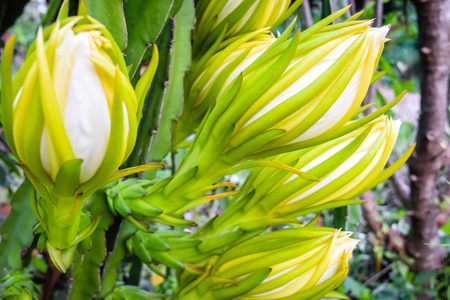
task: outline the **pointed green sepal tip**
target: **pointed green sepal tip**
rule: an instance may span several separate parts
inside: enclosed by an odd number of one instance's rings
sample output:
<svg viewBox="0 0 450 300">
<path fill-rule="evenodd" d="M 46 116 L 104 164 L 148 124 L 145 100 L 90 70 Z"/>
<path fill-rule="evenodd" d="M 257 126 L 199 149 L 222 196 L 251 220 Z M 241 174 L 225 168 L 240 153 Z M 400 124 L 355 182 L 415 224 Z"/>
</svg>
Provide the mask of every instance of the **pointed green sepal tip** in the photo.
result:
<svg viewBox="0 0 450 300">
<path fill-rule="evenodd" d="M 63 196 L 74 196 L 75 192 L 79 185 L 79 179 L 81 170 L 81 166 L 83 161 L 80 159 L 76 159 L 65 162 L 60 169 L 56 177 L 55 183 L 54 192 Z"/>
<path fill-rule="evenodd" d="M 81 0 L 79 1 L 78 10 L 78 15 L 81 16 L 87 16 L 88 14 L 87 5 L 86 7 L 86 2 L 85 0 Z"/>
<path fill-rule="evenodd" d="M 324 298 L 341 299 L 345 300 L 350 299 L 349 297 L 344 294 L 341 293 L 336 291 L 330 291 L 332 292 L 328 292 L 324 297 Z"/>
<path fill-rule="evenodd" d="M 65 273 L 66 273 L 67 269 L 69 269 L 72 263 L 74 255 L 76 250 L 76 246 L 71 247 L 66 249 L 62 249 L 62 250 L 55 248 L 47 241 L 46 245 L 50 258 L 54 265 L 60 272 Z"/>
<path fill-rule="evenodd" d="M 135 89 L 136 97 L 138 102 L 137 119 L 140 120 L 141 115 L 144 102 L 148 91 L 157 69 L 159 60 L 159 54 L 157 46 L 153 45 L 152 57 L 149 64 L 141 77 L 138 81 Z"/>
<path fill-rule="evenodd" d="M 226 300 L 227 299 L 234 299 L 240 296 L 244 295 L 252 290 L 265 280 L 272 270 L 269 268 L 255 272 L 244 279 L 240 281 L 235 285 L 213 291 L 212 294 L 216 299 Z"/>
<path fill-rule="evenodd" d="M 37 245 L 37 249 L 39 253 L 43 253 L 43 252 L 45 249 L 47 242 L 47 235 L 45 233 L 41 233 L 41 235 L 39 237 Z"/>
<path fill-rule="evenodd" d="M 70 247 L 75 246 L 83 240 L 89 237 L 95 230 L 99 224 L 100 219 L 103 214 L 104 213 L 99 213 L 99 215 L 93 220 L 91 224 L 79 232 L 77 236 L 73 242 L 69 245 Z"/>
<path fill-rule="evenodd" d="M 69 12 L 69 0 L 64 0 L 62 4 L 61 3 L 61 7 L 57 17 L 57 19 L 61 21 L 68 18 Z"/>
<path fill-rule="evenodd" d="M 1 63 L 1 101 L 0 105 L 1 115 L 1 121 L 3 125 L 5 137 L 12 152 L 17 156 L 17 153 L 15 148 L 12 130 L 13 126 L 12 127 L 13 122 L 12 118 L 13 104 L 14 100 L 13 98 L 12 75 L 12 61 L 14 50 L 14 46 L 16 38 L 14 33 L 8 40 L 5 45 L 3 51 Z"/>
</svg>

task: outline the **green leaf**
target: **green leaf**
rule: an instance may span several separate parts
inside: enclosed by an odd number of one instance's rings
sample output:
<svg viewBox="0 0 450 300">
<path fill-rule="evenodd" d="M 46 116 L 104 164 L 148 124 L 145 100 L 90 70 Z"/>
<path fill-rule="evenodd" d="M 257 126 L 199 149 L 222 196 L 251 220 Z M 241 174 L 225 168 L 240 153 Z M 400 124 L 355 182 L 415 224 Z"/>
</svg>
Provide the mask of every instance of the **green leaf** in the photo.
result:
<svg viewBox="0 0 450 300">
<path fill-rule="evenodd" d="M 348 206 L 348 211 L 349 215 L 348 217 L 346 230 L 354 232 L 356 227 L 360 220 L 361 216 L 360 206 L 358 205 L 352 205 Z"/>
<path fill-rule="evenodd" d="M 127 65 L 133 65 L 130 78 L 132 78 L 137 74 L 142 63 L 146 58 L 148 46 L 154 43 L 161 33 L 164 26 L 176 13 L 182 4 L 182 0 L 134 0 L 132 1 L 123 1 L 123 9 L 125 18 L 127 33 L 127 45 L 124 54 Z M 192 29 L 189 26 L 188 30 Z"/>
<path fill-rule="evenodd" d="M 169 83 L 167 88 L 158 129 L 152 143 L 150 151 L 150 158 L 158 161 L 164 158 L 169 151 L 170 143 L 169 137 L 171 132 L 171 128 L 174 120 L 180 113 L 183 100 L 183 83 L 185 73 L 191 62 L 191 30 L 194 24 L 195 17 L 194 8 L 194 3 L 190 0 L 185 0 L 179 12 L 175 18 L 174 35 L 174 39 L 172 49 L 172 57 L 171 62 Z"/>
<path fill-rule="evenodd" d="M 346 206 L 342 206 L 344 207 L 339 207 L 334 209 L 333 222 L 333 227 L 338 229 L 342 229 L 345 230 L 345 225 L 348 211 L 348 207 Z"/>
<path fill-rule="evenodd" d="M 47 12 L 43 18 L 42 19 L 41 24 L 44 25 L 45 25 L 51 21 L 56 15 L 61 5 L 62 1 L 63 0 L 51 0 Z"/>
<path fill-rule="evenodd" d="M 132 236 L 137 230 L 135 226 L 130 223 L 124 220 L 121 225 L 114 249 L 107 259 L 102 278 L 101 283 L 101 290 L 99 295 L 100 299 L 104 297 L 113 290 L 118 280 L 119 266 L 122 260 L 126 257 L 127 251 L 125 244 L 126 240 Z"/>
<path fill-rule="evenodd" d="M 100 265 L 105 261 L 106 255 L 105 230 L 112 224 L 112 215 L 108 208 L 105 192 L 100 191 L 95 193 L 91 196 L 89 210 L 92 215 L 98 215 L 103 212 L 103 215 L 97 228 L 91 236 L 90 236 L 92 244 L 91 250 L 87 252 L 83 255 L 77 252 L 72 272 L 73 281 L 71 290 L 68 298 L 69 300 L 84 299 L 91 299 L 100 290 L 100 273 L 99 275 Z"/>
<path fill-rule="evenodd" d="M 323 19 L 330 15 L 331 13 L 331 11 L 330 0 L 322 0 L 322 19 Z"/>
<path fill-rule="evenodd" d="M 29 247 L 33 239 L 32 228 L 38 221 L 30 205 L 30 193 L 32 190 L 32 186 L 29 180 L 25 178 L 25 180 L 13 196 L 11 200 L 11 212 L 0 228 L 1 241 L 0 246 L 0 277 L 3 277 L 5 269 L 9 272 L 16 270 L 20 270 L 22 267 L 21 252 L 25 247 Z"/>
<path fill-rule="evenodd" d="M 105 25 L 108 30 L 112 35 L 118 45 L 122 51 L 125 49 L 127 42 L 127 36 L 125 24 L 124 20 L 124 15 L 122 7 L 122 0 L 110 0 L 106 1 L 90 0 L 86 0 L 86 4 L 89 15 L 96 19 L 101 23 Z"/>
<path fill-rule="evenodd" d="M 172 26 L 170 23 L 165 26 L 161 35 L 156 44 L 157 44 L 159 51 L 159 60 L 155 76 L 145 100 L 142 112 L 142 118 L 139 127 L 136 143 L 133 151 L 127 161 L 127 166 L 133 166 L 145 163 L 148 155 L 149 147 L 153 135 L 152 133 L 157 129 L 162 102 L 166 89 L 166 82 L 169 76 L 170 56 L 170 38 Z"/>
</svg>

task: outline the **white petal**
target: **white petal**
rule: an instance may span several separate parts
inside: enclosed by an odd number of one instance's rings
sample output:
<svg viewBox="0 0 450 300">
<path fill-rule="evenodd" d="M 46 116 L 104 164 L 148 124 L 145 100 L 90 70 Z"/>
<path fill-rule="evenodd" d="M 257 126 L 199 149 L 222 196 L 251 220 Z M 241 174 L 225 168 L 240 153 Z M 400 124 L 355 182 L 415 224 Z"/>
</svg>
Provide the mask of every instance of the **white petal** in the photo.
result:
<svg viewBox="0 0 450 300">
<path fill-rule="evenodd" d="M 50 174 L 51 173 L 50 166 L 49 156 L 47 146 L 47 140 L 46 136 L 47 136 L 46 132 L 47 132 L 46 128 L 44 127 L 43 133 L 41 138 L 40 153 L 42 165 L 45 170 Z"/>
<path fill-rule="evenodd" d="M 72 30 L 67 30 L 67 31 L 61 43 L 55 51 L 53 70 L 53 74 L 57 75 L 53 77 L 53 83 L 56 96 L 61 107 L 62 113 L 65 106 L 66 100 L 68 93 L 70 76 L 73 66 L 76 53 L 79 47 L 77 39 L 74 34 Z"/>
<path fill-rule="evenodd" d="M 347 113 L 356 99 L 360 84 L 364 67 L 363 63 L 355 73 L 351 80 L 337 100 L 322 117 L 315 124 L 299 137 L 289 143 L 293 143 L 302 141 L 316 137 L 327 131 L 339 122 L 342 117 Z M 375 43 L 377 54 L 378 53 L 390 26 L 382 26 L 384 27 L 372 29 L 369 33 L 369 38 Z"/>
<path fill-rule="evenodd" d="M 307 172 L 311 169 L 317 166 L 341 150 L 353 141 L 355 139 L 351 138 L 353 139 L 348 139 L 338 144 L 327 150 L 311 161 L 302 168 L 301 167 L 301 171 L 306 172 Z M 298 177 L 298 175 L 294 174 L 289 179 L 285 181 L 285 184 Z"/>
<path fill-rule="evenodd" d="M 312 187 L 288 202 L 287 204 L 291 204 L 308 196 L 319 190 L 329 184 L 336 179 L 356 165 L 364 156 L 368 152 L 364 151 L 353 155 L 337 168 L 330 174 L 324 179 Z"/>
<path fill-rule="evenodd" d="M 123 104 L 124 129 L 124 145 L 126 148 L 126 144 L 129 132 L 129 125 L 128 112 L 125 103 L 121 103 Z"/>
<path fill-rule="evenodd" d="M 310 195 L 324 187 L 329 184 L 333 181 L 341 176 L 348 171 L 358 163 L 367 153 L 376 141 L 381 134 L 381 130 L 376 130 L 369 135 L 360 146 L 357 151 L 353 154 L 345 161 L 325 178 L 317 184 L 312 187 L 288 202 L 288 204 L 293 203 Z M 376 164 L 383 151 L 379 151 L 373 160 Z M 371 169 L 370 165 L 367 170 Z M 305 169 L 300 169 L 303 171 Z"/>
<path fill-rule="evenodd" d="M 76 35 L 76 39 L 79 47 L 76 53 L 70 80 L 65 113 L 65 128 L 75 157 L 83 160 L 80 177 L 80 182 L 82 183 L 90 179 L 95 173 L 103 160 L 109 140 L 111 122 L 110 117 L 110 113 L 105 94 L 102 88 L 101 82 L 94 65 L 90 60 L 89 38 L 88 33 L 82 32 Z"/>
<path fill-rule="evenodd" d="M 280 104 L 286 100 L 299 92 L 308 86 L 332 66 L 333 64 L 345 51 L 360 35 L 354 35 L 342 43 L 333 50 L 310 69 L 302 76 L 290 86 L 277 96 L 263 108 L 258 112 L 246 123 L 244 127 L 248 125 Z"/>
<path fill-rule="evenodd" d="M 259 1 L 255 1 L 255 2 L 245 14 L 240 20 L 240 21 L 238 24 L 236 24 L 231 33 L 232 34 L 236 33 L 237 32 L 245 25 L 248 20 L 252 15 L 256 9 Z M 237 28 L 236 26 L 237 25 Z"/>
<path fill-rule="evenodd" d="M 328 279 L 335 275 L 338 269 L 340 263 L 337 263 L 335 264 L 325 271 L 319 280 L 316 284 L 316 286 Z"/>
<path fill-rule="evenodd" d="M 288 144 L 302 141 L 316 137 L 327 131 L 335 125 L 341 120 L 343 116 L 347 114 L 356 99 L 362 75 L 363 67 L 360 67 L 355 74 L 351 79 L 349 83 L 344 90 L 337 100 L 328 110 L 316 123 L 300 136 Z"/>
<path fill-rule="evenodd" d="M 243 1 L 244 0 L 231 0 L 227 2 L 219 14 L 217 19 L 216 24 L 217 25 L 224 19 L 240 5 Z"/>
<path fill-rule="evenodd" d="M 22 93 L 23 89 L 23 87 L 21 87 L 18 92 L 14 100 L 13 104 L 13 108 L 15 108 Z"/>
<path fill-rule="evenodd" d="M 299 264 L 295 265 L 294 265 L 276 274 L 266 278 L 262 283 L 265 283 L 275 279 L 285 274 L 286 274 L 299 266 Z"/>
</svg>

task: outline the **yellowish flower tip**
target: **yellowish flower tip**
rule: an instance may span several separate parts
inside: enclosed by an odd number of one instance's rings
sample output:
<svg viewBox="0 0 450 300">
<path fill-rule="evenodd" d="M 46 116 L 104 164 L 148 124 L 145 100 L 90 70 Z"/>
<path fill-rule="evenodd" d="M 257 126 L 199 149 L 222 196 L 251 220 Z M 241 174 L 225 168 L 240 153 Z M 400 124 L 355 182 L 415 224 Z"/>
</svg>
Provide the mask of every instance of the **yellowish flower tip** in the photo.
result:
<svg viewBox="0 0 450 300">
<path fill-rule="evenodd" d="M 252 180 L 246 188 L 245 194 L 250 190 L 263 188 L 268 191 L 266 195 L 257 197 L 251 200 L 246 208 L 248 216 L 257 216 L 262 215 L 283 218 L 296 217 L 340 206 L 360 203 L 361 201 L 354 198 L 381 182 L 401 166 L 410 154 L 411 149 L 391 168 L 383 169 L 391 153 L 398 136 L 401 124 L 401 120 L 394 120 L 386 116 L 381 116 L 375 120 L 337 139 L 308 149 L 276 156 L 270 160 L 274 163 L 281 163 L 290 165 L 304 174 L 310 174 L 316 176 L 321 181 L 311 181 L 293 172 L 287 173 L 283 176 L 276 176 L 277 180 Z M 256 169 L 252 171 L 250 178 L 257 178 L 261 176 L 267 178 L 265 174 L 273 173 L 265 164 L 265 168 Z M 349 232 L 341 232 L 348 236 Z M 277 189 L 269 187 L 282 187 Z"/>
<path fill-rule="evenodd" d="M 275 299 L 298 295 L 308 295 L 311 299 L 317 293 L 334 290 L 344 279 L 344 275 L 348 268 L 348 262 L 356 245 L 357 241 L 348 237 L 348 233 L 328 228 L 291 228 L 263 234 L 236 246 L 224 253 L 214 265 L 210 273 L 199 281 L 207 282 L 210 276 L 217 279 L 211 289 L 215 298 L 220 298 L 229 286 L 229 282 L 236 282 L 236 293 L 240 290 L 245 290 L 245 294 L 234 294 L 234 299 Z M 199 288 L 197 296 L 207 296 Z"/>
<path fill-rule="evenodd" d="M 235 36 L 264 28 L 273 28 L 281 23 L 299 6 L 302 1 L 298 1 L 290 6 L 291 0 L 272 1 L 268 1 L 265 7 L 261 7 L 257 2 L 252 3 L 241 0 L 221 0 L 217 1 L 208 1 L 208 4 L 200 3 L 197 5 L 202 5 L 206 7 L 201 16 L 197 16 L 199 21 L 198 23 L 197 32 L 211 32 L 216 28 L 224 24 L 228 25 L 225 35 L 227 37 Z M 232 13 L 234 16 L 239 8 L 239 19 L 231 20 L 228 18 Z M 202 43 L 196 39 L 195 43 Z M 210 28 L 205 28 L 209 24 Z M 258 17 L 255 18 L 255 13 Z"/>
<path fill-rule="evenodd" d="M 216 98 L 220 99 L 222 94 L 230 83 L 235 79 L 267 50 L 276 40 L 272 33 L 269 35 L 260 35 L 255 39 L 246 42 L 243 39 L 243 43 L 240 41 L 231 45 L 222 51 L 214 55 L 208 62 L 206 67 L 193 83 L 189 94 L 194 95 L 196 91 L 200 91 L 200 94 L 195 97 L 189 97 L 186 99 L 187 103 L 185 103 L 184 114 L 189 114 L 192 109 L 197 110 L 199 106 L 208 107 L 212 101 L 213 97 L 208 94 L 213 86 L 216 79 L 223 74 L 222 71 L 236 60 L 242 61 L 229 73 Z"/>
<path fill-rule="evenodd" d="M 310 51 L 296 56 L 278 80 L 274 81 L 264 94 L 254 101 L 248 110 L 236 123 L 236 128 L 230 143 L 231 147 L 242 144 L 267 130 L 273 129 L 286 128 L 287 133 L 278 137 L 260 149 L 263 151 L 302 142 L 325 134 L 345 124 L 357 110 L 370 84 L 371 75 L 381 53 L 384 38 L 389 28 L 385 27 L 371 30 L 367 25 L 365 32 L 356 31 L 350 32 L 345 36 L 336 36 L 332 33 L 328 34 L 326 43 L 321 42 L 317 47 L 311 47 Z M 247 72 L 248 76 L 244 77 L 244 81 L 251 81 L 252 72 Z M 305 96 L 310 100 L 306 102 Z"/>
</svg>

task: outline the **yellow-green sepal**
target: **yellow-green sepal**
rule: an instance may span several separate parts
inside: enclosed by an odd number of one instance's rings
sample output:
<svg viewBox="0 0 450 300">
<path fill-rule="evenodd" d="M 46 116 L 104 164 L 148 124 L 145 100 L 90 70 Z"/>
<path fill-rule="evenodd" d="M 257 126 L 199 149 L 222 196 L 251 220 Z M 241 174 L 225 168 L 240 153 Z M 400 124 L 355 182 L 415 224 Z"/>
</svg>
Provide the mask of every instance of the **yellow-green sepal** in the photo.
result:
<svg viewBox="0 0 450 300">
<path fill-rule="evenodd" d="M 34 234 L 41 233 L 48 231 L 48 229 L 46 215 L 45 209 L 42 206 L 41 202 L 39 201 L 35 191 L 33 190 L 30 194 L 30 205 L 33 211 L 38 218 L 39 222 L 40 222 L 34 229 Z"/>
<path fill-rule="evenodd" d="M 211 134 L 214 129 L 215 125 L 236 97 L 242 87 L 243 77 L 241 73 L 227 88 L 220 102 L 212 101 L 209 111 L 204 118 L 199 128 L 199 132 L 196 137 L 196 139 L 200 140 L 196 143 L 203 145 Z M 188 150 L 188 154 L 190 149 L 194 149 L 192 147 Z M 193 143 L 195 145 L 195 139 Z"/>
<path fill-rule="evenodd" d="M 277 148 L 259 152 L 251 156 L 252 159 L 262 158 L 275 155 L 281 153 L 292 151 L 309 147 L 324 143 L 331 140 L 338 138 L 371 122 L 382 115 L 388 111 L 397 104 L 398 104 L 403 97 L 407 91 L 405 90 L 398 96 L 393 100 L 381 108 L 380 108 L 369 115 L 359 119 L 347 122 L 347 124 L 340 128 L 332 132 L 320 135 L 320 136 L 306 140 L 300 142 L 294 143 Z"/>
<path fill-rule="evenodd" d="M 357 116 L 365 111 L 369 108 L 374 106 L 376 104 L 374 103 L 370 103 L 368 104 L 361 106 L 363 107 L 358 108 L 358 109 L 351 118 L 352 119 L 356 118 Z"/>
<path fill-rule="evenodd" d="M 17 164 L 23 171 L 25 173 L 32 183 L 34 187 L 40 196 L 45 198 L 46 199 L 50 199 L 50 195 L 49 190 L 53 187 L 48 187 L 43 183 L 36 177 L 31 172 L 27 166 L 22 163 L 17 163 Z"/>
<path fill-rule="evenodd" d="M 311 181 L 320 181 L 317 177 L 312 174 L 305 172 L 299 170 L 288 165 L 284 164 L 271 160 L 265 160 L 262 159 L 258 160 L 253 160 L 242 163 L 236 166 L 232 169 L 233 173 L 235 173 L 241 170 L 257 167 L 267 167 L 276 168 L 281 170 L 285 170 L 292 173 L 297 175 L 306 180 Z"/>
<path fill-rule="evenodd" d="M 377 72 L 372 76 L 371 83 L 372 85 L 375 82 L 390 71 L 391 70 L 383 70 L 385 71 L 381 71 Z"/>
<path fill-rule="evenodd" d="M 144 217 L 156 217 L 162 214 L 163 212 L 162 210 L 156 207 L 149 204 L 141 199 L 131 199 L 125 198 L 125 202 L 128 206 L 130 209 L 132 214 L 140 215 Z"/>
<path fill-rule="evenodd" d="M 346 6 L 348 7 L 343 8 L 323 19 L 315 24 L 304 31 L 303 30 L 301 38 L 303 42 L 304 41 L 308 39 L 313 35 L 335 20 L 345 13 L 350 7 L 351 6 Z"/>
<path fill-rule="evenodd" d="M 83 240 L 89 237 L 95 230 L 98 227 L 100 219 L 103 214 L 104 213 L 100 213 L 91 223 L 90 225 L 80 231 L 74 241 L 72 241 L 69 245 L 69 247 L 75 246 Z"/>
<path fill-rule="evenodd" d="M 86 1 L 84 0 L 79 0 L 78 9 L 78 13 L 77 11 L 78 16 L 88 16 L 88 12 L 86 4 Z"/>
<path fill-rule="evenodd" d="M 190 75 L 187 80 L 188 86 L 192 86 L 191 85 L 194 79 L 198 76 L 205 65 L 214 53 L 216 53 L 224 38 L 226 32 L 228 28 L 228 24 L 224 24 L 226 25 L 216 28 L 221 28 L 216 40 L 209 48 L 206 52 L 199 56 L 196 49 L 201 43 L 196 43 L 194 37 L 194 42 L 192 50 L 193 56 L 192 64 L 192 68 L 190 71 Z M 208 31 L 202 31 L 202 34 L 206 35 Z"/>
<path fill-rule="evenodd" d="M 239 224 L 239 228 L 247 232 L 249 232 L 257 230 L 263 230 L 271 226 L 282 225 L 288 225 L 301 226 L 303 223 L 295 218 L 263 218 L 258 220 L 250 221 Z"/>
<path fill-rule="evenodd" d="M 246 157 L 251 155 L 253 152 L 266 144 L 272 140 L 286 133 L 286 130 L 282 129 L 272 129 L 258 135 L 255 137 L 248 140 L 227 152 L 221 156 L 221 160 L 230 164 L 230 165 L 234 165 L 235 163 L 240 161 Z"/>
<path fill-rule="evenodd" d="M 41 232 L 39 237 L 37 245 L 37 249 L 39 253 L 43 253 L 44 249 L 45 250 L 47 243 L 47 236 L 45 232 Z"/>
<path fill-rule="evenodd" d="M 414 150 L 416 144 L 414 144 L 396 161 L 391 165 L 380 173 L 376 179 L 367 186 L 364 187 L 363 191 L 365 191 L 369 190 L 373 188 L 382 182 L 386 180 L 391 176 L 403 165 L 404 165 L 409 158 L 412 154 Z"/>
<path fill-rule="evenodd" d="M 65 249 L 58 249 L 54 247 L 47 240 L 46 247 L 47 249 L 51 260 L 55 266 L 60 272 L 65 273 L 70 267 L 72 263 L 75 252 L 77 247 L 75 246 Z"/>
<path fill-rule="evenodd" d="M 61 21 L 67 18 L 68 18 L 69 10 L 69 0 L 64 0 L 62 4 L 61 5 L 57 18 L 57 19 Z"/>
<path fill-rule="evenodd" d="M 327 298 L 338 299 L 346 300 L 350 299 L 349 297 L 344 294 L 337 291 L 330 291 L 332 292 L 328 292 L 323 298 Z"/>
<path fill-rule="evenodd" d="M 140 120 L 142 112 L 143 106 L 147 93 L 152 81 L 156 71 L 158 65 L 159 59 L 159 51 L 155 43 L 153 46 L 152 56 L 150 62 L 147 67 L 143 74 L 138 81 L 135 88 L 136 96 L 138 103 L 138 108 L 136 116 L 137 120 Z"/>
<path fill-rule="evenodd" d="M 346 23 L 354 21 L 358 19 L 364 12 L 364 10 L 362 10 L 360 11 L 356 13 L 355 13 L 348 18 L 341 23 Z"/>
<path fill-rule="evenodd" d="M 44 119 L 46 124 L 52 124 L 47 127 L 49 136 L 55 149 L 56 157 L 59 164 L 60 165 L 69 160 L 75 159 L 73 153 L 65 128 L 63 118 L 59 104 L 54 90 L 44 45 L 42 29 L 41 27 L 38 31 L 36 49 L 39 74 L 39 83 L 41 99 L 47 99 L 41 102 Z"/>
<path fill-rule="evenodd" d="M 85 198 L 87 196 L 85 195 L 90 195 L 96 191 L 99 188 L 113 181 L 127 176 L 133 174 L 137 173 L 151 170 L 155 169 L 160 168 L 163 166 L 159 164 L 145 164 L 147 165 L 143 165 L 129 168 L 117 171 L 110 176 L 94 185 L 87 183 L 86 184 L 82 186 L 84 191 L 83 194 Z M 79 187 L 77 191 L 78 192 L 82 192 Z"/>
<path fill-rule="evenodd" d="M 224 300 L 233 299 L 240 296 L 244 295 L 252 290 L 265 280 L 270 273 L 272 269 L 268 268 L 257 271 L 240 281 L 235 285 L 233 285 L 212 291 L 211 292 L 214 298 L 212 299 L 217 299 Z"/>
<path fill-rule="evenodd" d="M 164 213 L 163 213 L 153 218 L 149 218 L 150 222 L 151 221 L 176 227 L 192 227 L 198 225 L 193 221 L 180 218 L 174 217 Z"/>
<path fill-rule="evenodd" d="M 272 31 L 275 29 L 290 16 L 292 15 L 303 2 L 305 0 L 295 0 L 285 12 L 278 18 L 276 23 L 273 24 L 270 30 Z"/>
<path fill-rule="evenodd" d="M 198 167 L 196 166 L 191 168 L 185 172 L 181 174 L 176 174 L 172 180 L 163 188 L 163 195 L 166 196 L 168 195 L 177 189 L 195 176 L 198 171 Z"/>
<path fill-rule="evenodd" d="M 154 251 L 151 255 L 153 259 L 159 262 L 164 264 L 169 267 L 175 269 L 185 269 L 185 265 L 181 262 L 175 258 L 170 255 L 170 253 L 158 251 Z"/>
<path fill-rule="evenodd" d="M 277 216 L 292 217 L 296 217 L 305 216 L 312 213 L 316 213 L 330 209 L 351 205 L 357 205 L 365 203 L 365 201 L 357 199 L 345 199 L 343 200 L 337 199 L 323 204 L 322 204 L 304 208 L 299 208 L 297 209 L 291 208 L 290 211 L 278 211 L 273 215 Z"/>
<path fill-rule="evenodd" d="M 223 248 L 235 241 L 244 234 L 244 231 L 237 229 L 237 230 L 229 232 L 209 239 L 202 240 L 202 243 L 197 246 L 198 251 L 201 253 L 206 253 L 211 252 L 215 250 Z"/>
<path fill-rule="evenodd" d="M 62 165 L 56 177 L 55 184 L 53 191 L 54 193 L 69 197 L 71 196 L 75 196 L 75 192 L 79 185 L 79 178 L 81 170 L 81 166 L 83 161 L 80 159 L 75 159 L 66 162 Z"/>
<path fill-rule="evenodd" d="M 13 136 L 13 106 L 14 98 L 13 100 L 12 69 L 12 59 L 14 50 L 14 46 L 16 35 L 12 35 L 5 45 L 2 56 L 1 65 L 1 101 L 0 105 L 1 109 L 1 120 L 3 125 L 5 137 L 10 148 L 13 153 L 17 154 L 15 147 Z"/>
</svg>

